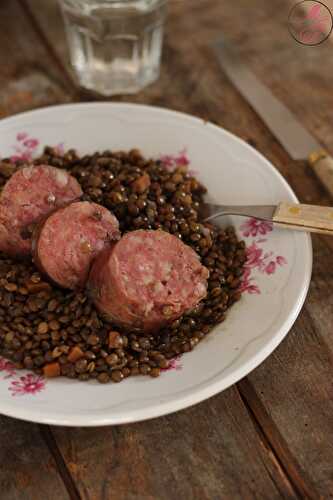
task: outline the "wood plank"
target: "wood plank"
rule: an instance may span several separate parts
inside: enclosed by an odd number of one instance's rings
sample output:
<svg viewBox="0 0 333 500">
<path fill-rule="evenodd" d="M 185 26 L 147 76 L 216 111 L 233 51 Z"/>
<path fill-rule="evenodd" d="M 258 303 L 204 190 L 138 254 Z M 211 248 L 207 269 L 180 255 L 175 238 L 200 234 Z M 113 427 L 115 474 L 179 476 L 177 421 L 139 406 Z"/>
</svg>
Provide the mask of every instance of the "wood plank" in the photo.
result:
<svg viewBox="0 0 333 500">
<path fill-rule="evenodd" d="M 312 350 L 313 340 L 316 330 L 293 329 L 294 342 L 288 338 L 283 344 L 284 356 L 272 367 L 270 358 L 250 378 L 260 399 L 260 388 L 255 377 L 256 373 L 262 370 L 261 381 L 270 386 L 269 395 L 262 401 L 270 414 L 274 410 L 271 420 L 259 420 L 260 424 L 267 430 L 266 435 L 271 446 L 276 445 L 269 431 L 273 423 L 279 430 L 287 447 L 281 450 L 275 449 L 280 460 L 297 490 L 303 492 L 303 482 L 310 485 L 306 490 L 319 499 L 320 492 L 325 498 L 331 490 L 332 469 L 327 464 L 333 463 L 332 450 L 330 444 L 333 410 L 324 398 L 330 398 L 332 388 L 329 375 L 332 371 L 332 361 L 323 366 L 322 361 L 332 356 L 323 339 L 330 338 L 332 310 L 331 305 L 332 287 L 324 289 L 322 275 L 328 268 L 332 269 L 333 259 L 332 252 L 327 246 L 325 252 L 315 250 L 315 262 L 321 262 L 323 266 L 322 272 L 318 276 L 316 267 L 312 281 L 312 287 L 320 290 L 313 299 L 309 298 L 309 314 L 316 319 L 316 327 L 321 321 L 323 326 L 317 333 L 318 346 L 316 351 Z M 291 163 L 284 151 L 275 143 L 269 133 L 264 129 L 260 130 L 261 126 L 252 111 L 239 104 L 236 96 L 225 81 L 225 85 L 219 91 L 220 99 L 215 98 L 216 85 L 207 85 L 207 96 L 221 111 L 221 122 L 239 135 L 245 137 L 251 130 L 251 138 L 255 138 L 258 148 L 272 159 L 296 190 L 301 199 L 329 204 L 330 200 L 302 162 L 294 168 L 299 171 L 290 168 Z M 297 355 L 304 361 L 297 380 L 293 379 L 292 373 L 295 368 L 295 346 L 299 335 L 303 336 L 304 356 L 300 347 Z M 304 442 L 304 430 L 298 424 L 297 415 L 302 415 L 305 410 L 313 430 Z M 322 404 L 326 410 L 320 411 L 312 398 L 316 392 L 321 386 Z M 233 117 L 223 111 L 222 105 L 216 105 L 217 102 L 227 103 L 229 108 L 237 110 Z M 298 460 L 296 468 L 300 473 L 301 481 L 294 475 L 294 463 L 287 460 L 290 455 Z M 277 395 L 275 385 L 280 379 L 280 371 L 291 376 L 284 376 Z M 200 109 L 202 92 L 198 93 L 193 108 Z M 315 240 L 322 250 L 324 246 L 323 239 L 317 237 Z M 307 400 L 298 399 L 298 394 L 303 391 L 307 394 Z M 282 408 L 280 403 L 288 389 L 288 396 Z M 316 457 L 321 453 L 321 460 L 313 461 L 311 455 Z M 303 378 L 302 373 L 311 373 L 310 377 Z M 305 310 L 301 318 L 306 325 Z M 209 117 L 214 116 L 214 110 L 209 110 Z M 249 398 L 249 406 L 253 407 L 253 400 Z M 260 415 L 256 411 L 255 415 L 258 420 Z M 320 445 L 323 439 L 326 445 Z M 330 274 L 326 274 L 328 282 Z M 322 314 L 317 314 L 321 308 Z"/>
<path fill-rule="evenodd" d="M 268 411 L 269 419 L 263 419 L 257 409 L 256 402 L 243 386 L 243 394 L 247 395 L 248 404 L 252 408 L 270 443 L 288 471 L 289 478 L 293 475 L 293 463 L 288 460 L 288 452 L 297 459 L 303 479 L 314 484 L 316 492 L 326 498 L 332 493 L 332 468 L 329 464 L 333 463 L 332 449 L 333 409 L 331 403 L 332 385 L 331 381 L 332 365 L 332 302 L 333 290 L 330 270 L 333 264 L 332 248 L 325 243 L 323 238 L 314 237 L 314 269 L 309 297 L 305 308 L 292 332 L 275 353 L 249 377 L 257 398 Z M 330 204 L 330 199 L 305 166 L 300 163 L 292 167 L 290 161 L 282 149 L 276 147 L 266 134 L 257 135 L 256 125 L 246 124 L 241 116 L 239 126 L 245 131 L 248 127 L 262 152 L 270 157 L 304 200 Z M 302 97 L 302 115 L 309 118 L 312 116 L 313 98 L 309 98 L 310 91 L 301 74 L 302 64 L 315 74 L 316 70 L 321 77 L 320 95 L 322 100 L 319 112 L 320 120 L 325 121 L 332 99 L 331 94 L 321 90 L 328 87 L 331 72 L 327 73 L 320 72 L 322 57 L 320 52 L 303 54 L 298 59 L 298 74 L 288 75 L 282 62 L 280 70 L 282 74 L 281 81 L 286 87 L 285 99 L 288 104 L 294 99 L 295 86 Z M 267 29 L 266 44 L 270 39 L 269 48 L 276 47 L 275 55 L 279 52 L 277 29 L 266 14 L 273 5 L 267 3 L 267 10 L 262 3 L 256 2 L 258 11 L 266 12 L 262 22 Z M 252 59 L 262 62 L 261 73 L 273 79 L 272 70 L 262 57 L 258 58 L 258 49 L 253 49 L 254 41 L 251 37 L 252 49 Z M 287 446 L 286 455 L 275 448 L 276 441 L 270 432 L 275 425 Z M 329 147 L 331 138 L 323 129 L 317 129 L 317 135 Z M 241 50 L 248 59 L 251 55 L 248 45 L 239 41 Z M 291 76 L 295 77 L 296 86 L 291 84 Z M 267 82 L 274 91 L 273 82 Z M 306 124 L 311 131 L 310 119 Z M 291 59 L 289 67 L 294 68 Z M 213 95 L 213 102 L 217 102 Z M 234 106 L 239 111 L 240 107 Z"/>
<path fill-rule="evenodd" d="M 228 397 L 231 409 L 225 411 L 224 426 L 217 429 L 210 439 L 210 446 L 207 445 L 202 456 L 200 452 L 197 456 L 200 467 L 205 465 L 205 475 L 196 480 L 189 465 L 177 476 L 180 478 L 179 485 L 174 487 L 174 491 L 187 492 L 195 498 L 218 498 L 220 486 L 230 493 L 233 498 L 254 497 L 260 491 L 264 497 L 273 492 L 275 497 L 283 497 L 296 498 L 292 488 L 285 477 L 279 464 L 258 437 L 236 391 L 233 391 L 233 395 Z M 141 425 L 143 432 L 132 435 L 124 433 L 126 428 L 121 428 L 118 439 L 116 434 L 116 451 L 118 451 L 117 441 L 124 436 L 125 442 L 136 444 L 143 440 L 142 453 L 150 446 L 150 459 L 140 465 L 140 456 L 135 460 L 137 447 L 133 445 L 129 448 L 125 445 L 121 454 L 122 470 L 108 477 L 108 462 L 104 460 L 105 429 L 96 430 L 97 436 L 93 439 L 92 444 L 96 441 L 96 445 L 87 456 L 88 473 L 80 479 L 80 460 L 71 461 L 66 456 L 66 463 L 63 463 L 61 452 L 49 429 L 43 427 L 42 434 L 51 451 L 72 499 L 78 496 L 75 485 L 71 479 L 71 473 L 78 482 L 82 496 L 86 498 L 119 498 L 115 493 L 114 481 L 119 473 L 119 494 L 121 498 L 149 498 L 145 493 L 151 486 L 154 497 L 170 498 L 167 485 L 174 477 L 184 458 L 184 451 L 172 463 L 172 473 L 167 477 L 157 461 L 155 452 L 149 441 L 151 423 Z M 166 437 L 163 432 L 159 438 L 160 424 L 157 420 L 154 425 L 157 441 L 167 447 L 168 440 L 178 429 L 177 442 L 182 451 L 184 445 L 190 455 L 192 447 L 197 446 L 195 442 L 196 433 L 192 432 L 187 441 L 182 443 L 183 431 L 189 424 L 182 416 L 181 428 L 172 417 Z M 229 464 L 230 476 L 233 471 L 234 476 L 230 480 L 226 474 L 220 480 L 220 470 L 216 464 L 213 474 L 207 457 L 215 440 L 222 432 L 226 432 L 225 443 L 226 448 L 224 462 Z M 81 451 L 85 452 L 91 430 L 75 430 L 76 438 L 70 446 L 70 453 L 75 452 L 75 446 L 82 446 Z M 240 473 L 250 460 L 250 454 L 255 446 L 258 450 L 258 457 L 251 468 L 248 484 L 240 482 Z M 245 436 L 241 437 L 241 430 L 244 418 L 247 418 L 248 432 L 248 443 L 244 452 L 241 445 Z M 133 490 L 129 492 L 127 475 L 131 473 L 133 477 Z M 230 454 L 229 445 L 234 447 L 231 464 L 228 460 Z M 103 457 L 103 460 L 98 460 L 99 477 L 96 473 L 96 457 Z M 112 438 L 118 430 L 108 429 L 108 433 Z M 244 415 L 238 422 L 238 406 Z M 206 418 L 205 425 L 208 432 L 211 419 Z M 215 417 L 219 423 L 220 412 L 215 409 Z M 141 468 L 144 472 L 143 476 L 134 473 Z M 152 466 L 155 473 L 151 480 L 150 473 Z M 209 487 L 205 485 L 204 479 L 210 480 Z M 116 454 L 111 446 L 111 458 Z M 58 440 L 61 445 L 63 451 L 64 442 Z M 169 457 L 163 466 L 168 465 Z M 75 431 L 65 430 L 70 434 Z M 38 30 L 36 34 L 42 39 Z M 159 448 L 162 455 L 163 447 Z M 60 66 L 55 63 L 55 69 Z M 232 433 L 227 428 L 234 429 Z M 178 445 L 174 450 L 176 454 Z M 62 94 L 59 100 L 63 100 Z M 93 451 L 97 454 L 95 458 Z M 234 415 L 230 416 L 231 411 Z"/>
<path fill-rule="evenodd" d="M 71 97 L 59 71 L 36 35 L 20 6 L 16 0 L 0 3 L 0 64 L 1 68 L 0 77 L 1 94 L 0 99 L 0 117 L 2 117 L 39 106 L 68 101 Z M 61 476 L 58 471 L 58 467 L 40 433 L 37 425 L 1 416 L 0 417 L 0 497 L 6 500 L 62 500 L 78 498 L 68 493 L 66 486 L 66 476 Z"/>
<path fill-rule="evenodd" d="M 329 198 L 315 176 L 303 162 L 293 162 L 252 110 L 238 94 L 220 68 L 210 44 L 220 36 L 222 31 L 232 40 L 245 58 L 250 61 L 250 55 L 256 61 L 255 40 L 259 40 L 258 47 L 267 46 L 273 50 L 273 58 L 280 57 L 277 46 L 279 42 L 285 44 L 283 53 L 298 49 L 289 35 L 280 40 L 280 25 L 274 25 L 277 9 L 263 0 L 258 0 L 250 7 L 247 0 L 243 0 L 229 8 L 211 0 L 200 0 L 190 5 L 177 1 L 171 3 L 167 25 L 162 68 L 160 80 L 135 96 L 120 96 L 113 99 L 165 106 L 181 111 L 188 112 L 218 123 L 237 135 L 252 142 L 258 150 L 264 154 L 273 162 L 292 185 L 302 200 L 309 203 L 329 203 Z M 46 4 L 41 0 L 30 0 L 26 4 L 41 30 L 58 55 L 61 61 L 66 61 L 67 48 L 59 9 L 55 0 L 51 0 Z M 248 49 L 249 27 L 258 15 L 261 23 L 256 23 L 256 34 Z M 289 67 L 281 63 L 282 80 L 286 82 L 287 88 L 291 87 Z M 272 41 L 267 40 L 265 25 L 270 22 Z M 280 13 L 288 10 L 286 0 L 279 0 L 286 7 L 280 7 Z M 235 22 L 235 20 L 250 17 L 250 21 L 246 23 Z M 312 115 L 312 104 L 310 100 L 306 115 Z M 331 94 L 324 93 L 329 105 L 333 98 Z M 295 97 L 287 93 L 287 106 Z M 321 139 L 328 146 L 329 134 Z M 264 64 L 258 77 L 267 72 Z M 295 92 L 302 87 L 302 80 L 299 80 Z M 54 19 L 51 28 L 47 19 Z M 333 66 L 333 61 L 329 58 L 328 64 Z M 327 113 L 328 106 L 321 107 Z M 307 52 L 304 57 L 310 57 Z M 193 33 L 198 33 L 194 38 Z"/>
<path fill-rule="evenodd" d="M 39 433 L 38 426 L 6 417 L 0 416 L 0 497 L 4 500 L 65 500 L 70 498 L 56 468 L 53 460 Z"/>
<path fill-rule="evenodd" d="M 319 497 L 308 477 L 301 470 L 298 464 L 295 460 L 286 442 L 274 422 L 270 417 L 265 407 L 247 377 L 244 377 L 237 385 L 240 394 L 256 424 L 280 461 L 287 475 L 300 497 L 314 500 Z"/>
<path fill-rule="evenodd" d="M 71 500 L 80 500 L 81 498 L 74 480 L 69 470 L 59 449 L 52 433 L 48 425 L 39 425 L 40 433 L 49 449 L 50 453 L 51 453 L 63 482 L 66 487 Z"/>
<path fill-rule="evenodd" d="M 12 114 L 29 109 L 71 100 L 68 86 L 62 81 L 62 77 L 56 64 L 42 46 L 38 37 L 31 27 L 21 8 L 16 0 L 1 2 L 0 7 L 1 50 L 0 55 L 0 64 L 1 68 L 0 79 L 1 92 L 0 101 L 0 118 Z"/>
<path fill-rule="evenodd" d="M 319 333 L 322 343 L 328 347 L 331 353 L 333 350 L 333 338 L 332 334 L 333 330 L 333 285 L 332 246 L 327 244 L 329 238 L 322 240 L 323 238 L 313 237 L 314 252 L 313 275 L 315 277 L 310 284 L 310 292 L 307 301 L 307 310 L 312 324 L 315 331 Z"/>
<path fill-rule="evenodd" d="M 77 93 L 78 89 L 76 88 L 75 77 L 70 64 L 68 47 L 66 41 L 66 35 L 59 2 L 52 1 L 46 4 L 44 1 L 36 2 L 33 6 L 24 0 L 18 0 L 25 14 L 40 40 L 42 44 L 51 56 L 55 65 L 61 70 L 63 81 Z M 46 14 L 48 22 L 47 27 L 43 26 L 39 21 L 40 16 L 44 19 Z"/>
<path fill-rule="evenodd" d="M 256 394 L 257 402 L 243 385 L 243 391 L 261 426 L 266 430 L 270 444 L 274 447 L 277 443 L 269 432 L 276 426 L 302 470 L 303 477 L 312 482 L 317 493 L 325 498 L 332 494 L 332 469 L 333 457 L 332 440 L 333 418 L 331 373 L 333 365 L 332 352 L 332 303 L 333 292 L 332 279 L 333 257 L 331 240 L 314 236 L 314 267 L 309 296 L 305 308 L 292 332 L 275 353 L 249 377 Z M 249 26 L 253 25 L 255 17 L 261 13 L 261 21 L 256 38 L 237 33 L 230 15 L 228 25 L 229 32 L 241 52 L 255 71 L 270 88 L 303 120 L 306 125 L 327 147 L 332 148 L 332 141 L 330 112 L 333 94 L 329 91 L 331 70 L 321 72 L 322 62 L 332 50 L 328 44 L 316 48 L 311 52 L 296 45 L 292 46 L 286 38 L 280 39 L 279 30 L 283 28 L 284 2 L 266 3 L 256 2 L 256 14 L 248 12 Z M 261 150 L 273 158 L 301 198 L 308 201 L 330 204 L 330 200 L 306 167 L 300 163 L 293 167 L 283 151 L 276 156 L 277 149 L 272 150 L 267 142 Z M 269 412 L 269 419 L 263 419 L 256 404 L 259 400 Z M 291 473 L 292 463 L 275 448 L 276 453 Z M 316 78 L 320 81 L 318 92 L 313 92 L 313 85 Z M 261 135 L 258 144 L 263 145 Z M 316 109 L 315 117 L 312 109 Z"/>
<path fill-rule="evenodd" d="M 240 383 L 241 391 L 262 427 L 269 433 L 274 429 L 272 422 L 278 428 L 289 448 L 303 471 L 303 477 L 307 477 L 313 484 L 318 494 L 327 499 L 333 494 L 333 408 L 332 393 L 333 389 L 332 374 L 333 361 L 332 348 L 333 343 L 332 338 L 333 265 L 332 251 L 318 238 L 314 238 L 314 271 L 308 300 L 304 309 L 288 337 L 265 363 L 255 370 L 248 378 L 254 389 L 249 392 L 246 383 Z M 258 410 L 258 404 L 262 404 L 269 413 L 269 417 Z M 274 437 L 268 438 L 273 446 L 279 443 Z"/>
<path fill-rule="evenodd" d="M 76 482 L 82 498 L 92 499 L 143 500 L 185 498 L 208 500 L 224 498 L 240 499 L 249 498 L 297 498 L 293 488 L 269 449 L 256 432 L 236 390 L 233 388 L 205 403 L 171 416 L 131 425 L 98 429 L 75 429 L 57 428 L 53 430 L 59 447 Z"/>
<path fill-rule="evenodd" d="M 333 94 L 329 91 L 333 60 L 330 56 L 330 46 L 326 44 L 314 48 L 300 47 L 290 38 L 285 25 L 290 2 L 282 0 L 271 2 L 257 0 L 250 4 L 245 0 L 230 4 L 201 0 L 191 4 L 191 9 L 183 2 L 173 3 L 169 19 L 161 80 L 130 100 L 167 106 L 213 120 L 251 142 L 273 162 L 292 185 L 301 199 L 306 202 L 329 204 L 330 199 L 304 162 L 293 162 L 252 110 L 233 87 L 220 69 L 209 44 L 223 32 L 233 41 L 255 72 L 300 118 L 313 133 L 332 151 L 331 114 Z M 333 410 L 331 402 L 332 342 L 330 334 L 332 323 L 332 288 L 329 270 L 333 263 L 332 247 L 328 239 L 316 237 L 314 274 L 307 304 L 292 332 L 277 351 L 249 377 L 252 386 L 244 384 L 239 387 L 252 415 L 268 444 L 270 452 L 281 468 L 282 475 L 300 496 L 328 497 L 331 493 L 332 463 L 332 420 Z M 220 439 L 230 439 L 229 433 L 220 435 L 223 421 L 213 419 L 215 405 L 230 405 L 229 391 L 198 407 L 160 421 L 152 426 L 171 425 L 184 436 L 180 443 L 187 439 L 189 425 L 199 414 L 202 420 L 209 419 Z M 72 459 L 74 464 L 89 463 L 88 454 L 96 455 L 100 444 L 86 455 L 79 441 L 87 439 L 90 431 L 57 430 L 56 436 L 68 464 Z M 108 431 L 112 436 L 120 434 L 125 442 L 141 442 L 139 437 L 124 438 L 127 428 Z M 149 449 L 148 465 L 144 462 L 147 452 L 140 467 L 149 472 L 155 460 L 161 461 Z M 93 491 L 92 477 L 81 480 L 80 491 Z M 246 453 L 246 446 L 234 442 L 232 454 Z M 39 9 L 35 12 L 42 26 L 47 26 L 43 12 Z M 204 491 L 214 492 L 216 481 L 214 477 Z M 145 435 L 148 431 L 144 423 L 129 429 L 138 429 Z M 144 484 L 143 491 L 154 491 L 154 483 Z M 125 470 L 129 459 L 126 455 L 120 464 Z M 189 478 L 184 464 L 182 471 L 183 478 Z M 32 10 L 41 0 L 31 0 Z M 59 41 L 56 30 L 49 34 Z M 65 442 L 69 435 L 71 444 L 69 449 Z M 107 470 L 101 466 L 101 477 Z M 215 442 L 209 453 L 214 454 Z M 201 464 L 203 459 L 193 457 Z M 74 450 L 81 450 L 77 457 Z M 236 408 L 235 419 L 240 409 Z"/>
<path fill-rule="evenodd" d="M 174 0 L 170 4 L 167 32 L 168 41 L 178 52 L 180 58 L 189 66 L 188 56 L 195 56 L 200 48 L 207 47 L 222 35 L 232 41 L 251 68 L 300 119 L 322 142 L 333 154 L 333 137 L 331 132 L 333 96 L 331 90 L 331 76 L 333 72 L 333 62 L 331 56 L 331 45 L 329 41 L 313 48 L 300 45 L 289 35 L 286 25 L 290 7 L 295 3 L 291 0 L 277 0 L 271 3 L 264 0 L 256 0 L 252 2 L 241 0 L 229 5 L 209 0 L 197 0 L 191 3 Z M 60 12 L 56 0 L 51 0 L 47 4 L 42 0 L 21 0 L 26 2 L 47 37 L 62 61 L 68 62 L 68 54 Z M 200 56 L 198 61 L 191 68 L 192 72 L 191 77 L 201 87 L 207 79 L 205 68 L 211 65 Z M 169 74 L 172 67 L 165 53 L 164 66 Z M 180 78 L 168 80 L 171 85 L 170 89 L 180 84 Z M 139 100 L 145 101 L 147 93 L 140 93 Z M 201 59 L 203 71 L 199 71 L 198 63 Z M 153 86 L 148 90 L 154 95 Z M 213 71 L 220 71 L 216 65 Z M 48 19 L 55 20 L 50 25 Z"/>
</svg>

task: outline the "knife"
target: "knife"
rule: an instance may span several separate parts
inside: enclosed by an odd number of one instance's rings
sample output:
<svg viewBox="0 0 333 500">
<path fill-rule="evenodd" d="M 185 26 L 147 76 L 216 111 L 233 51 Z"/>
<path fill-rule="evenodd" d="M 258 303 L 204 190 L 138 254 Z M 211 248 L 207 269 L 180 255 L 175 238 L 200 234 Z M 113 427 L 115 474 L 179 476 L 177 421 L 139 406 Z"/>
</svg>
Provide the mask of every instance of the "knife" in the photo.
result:
<svg viewBox="0 0 333 500">
<path fill-rule="evenodd" d="M 300 124 L 296 118 L 271 92 L 268 88 L 264 86 L 246 66 L 233 47 L 222 38 L 214 44 L 220 64 L 228 77 L 239 91 L 247 100 L 276 137 L 281 144 L 294 160 L 306 160 L 327 190 L 333 197 L 333 158 L 325 151 L 317 140 Z"/>
</svg>

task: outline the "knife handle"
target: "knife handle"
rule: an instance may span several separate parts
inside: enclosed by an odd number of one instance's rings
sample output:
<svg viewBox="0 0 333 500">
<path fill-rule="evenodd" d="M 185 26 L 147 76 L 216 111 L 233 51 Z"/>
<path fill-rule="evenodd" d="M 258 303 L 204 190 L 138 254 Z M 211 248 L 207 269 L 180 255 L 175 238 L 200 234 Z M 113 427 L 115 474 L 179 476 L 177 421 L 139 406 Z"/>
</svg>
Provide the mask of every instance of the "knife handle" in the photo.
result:
<svg viewBox="0 0 333 500">
<path fill-rule="evenodd" d="M 313 169 L 316 174 L 330 194 L 333 198 L 333 159 L 328 153 L 323 150 L 319 150 L 310 154 L 308 158 L 308 162 Z"/>
<path fill-rule="evenodd" d="M 329 207 L 310 205 L 300 204 L 280 203 L 275 212 L 273 218 L 273 222 L 286 228 L 301 230 L 311 232 L 328 234 L 333 235 L 333 208 Z"/>
</svg>

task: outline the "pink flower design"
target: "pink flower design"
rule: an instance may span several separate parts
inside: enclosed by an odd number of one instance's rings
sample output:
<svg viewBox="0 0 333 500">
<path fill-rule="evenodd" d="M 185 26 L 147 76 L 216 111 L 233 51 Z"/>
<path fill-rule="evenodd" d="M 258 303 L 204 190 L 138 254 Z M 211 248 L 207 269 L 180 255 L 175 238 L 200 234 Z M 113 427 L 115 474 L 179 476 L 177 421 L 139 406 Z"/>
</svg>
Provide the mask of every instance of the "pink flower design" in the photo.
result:
<svg viewBox="0 0 333 500">
<path fill-rule="evenodd" d="M 268 265 L 265 268 L 265 273 L 268 274 L 274 274 L 276 269 L 276 263 L 274 261 L 270 261 Z"/>
<path fill-rule="evenodd" d="M 28 139 L 23 142 L 23 144 L 24 146 L 30 149 L 34 149 L 38 146 L 39 142 L 37 139 Z"/>
<path fill-rule="evenodd" d="M 159 159 L 166 169 L 171 170 L 171 171 L 180 166 L 188 166 L 190 162 L 187 153 L 186 149 L 184 147 L 184 149 L 180 151 L 177 155 L 161 155 Z"/>
<path fill-rule="evenodd" d="M 164 167 L 169 168 L 173 168 L 174 164 L 174 157 L 170 155 L 161 155 L 159 159 L 163 165 Z"/>
<path fill-rule="evenodd" d="M 246 255 L 247 259 L 246 263 L 246 267 L 252 268 L 256 267 L 260 267 L 262 265 L 263 255 L 263 249 L 258 247 L 255 241 L 251 245 L 246 248 Z"/>
<path fill-rule="evenodd" d="M 275 273 L 277 269 L 277 265 L 281 267 L 287 263 L 286 259 L 282 256 L 274 256 L 273 252 L 264 252 L 264 249 L 258 246 L 266 241 L 265 239 L 259 239 L 252 242 L 246 249 L 246 255 L 247 259 L 245 263 L 243 277 L 239 289 L 240 292 L 246 292 L 252 294 L 257 294 L 261 292 L 258 285 L 254 283 L 254 278 L 252 275 L 255 270 L 266 275 L 271 275 Z"/>
<path fill-rule="evenodd" d="M 242 236 L 247 237 L 251 236 L 255 237 L 258 235 L 265 235 L 271 231 L 273 230 L 273 225 L 271 222 L 263 221 L 253 218 L 248 218 L 240 227 L 241 232 L 242 230 Z"/>
<path fill-rule="evenodd" d="M 18 376 L 15 366 L 12 362 L 4 358 L 0 357 L 0 370 L 5 376 L 2 378 L 7 379 L 15 377 L 10 383 L 8 390 L 12 393 L 13 396 L 27 394 L 35 394 L 43 390 L 45 386 L 45 382 L 41 376 L 36 375 L 32 373 L 22 376 Z"/>
<path fill-rule="evenodd" d="M 170 360 L 167 367 L 162 369 L 161 371 L 177 370 L 181 370 L 182 368 L 182 364 L 180 364 L 180 362 L 181 354 Z"/>
<path fill-rule="evenodd" d="M 317 27 L 321 25 L 324 30 L 326 28 L 323 23 L 325 21 L 330 21 L 330 16 L 329 16 L 324 13 L 321 17 L 321 7 L 323 7 L 319 4 L 312 6 L 310 10 L 308 11 L 306 21 L 304 21 L 313 26 Z"/>
<path fill-rule="evenodd" d="M 189 165 L 190 162 L 188 157 L 186 148 L 185 148 L 179 152 L 178 156 L 176 156 L 175 161 L 178 167 L 179 166 L 185 165 L 185 166 Z"/>
<path fill-rule="evenodd" d="M 303 30 L 299 33 L 299 40 L 305 44 L 313 44 L 320 43 L 321 39 L 323 35 L 324 26 L 321 25 L 321 23 L 316 24 L 318 25 L 312 27 L 311 29 L 307 29 L 307 28 Z"/>
<path fill-rule="evenodd" d="M 19 377 L 19 379 L 11 382 L 11 385 L 9 389 L 12 393 L 12 396 L 30 394 L 35 394 L 41 391 L 45 388 L 45 382 L 42 377 L 31 373 L 26 375 Z"/>
<path fill-rule="evenodd" d="M 20 132 L 22 133 L 18 133 L 16 137 L 17 141 L 21 141 L 25 140 L 28 136 L 28 134 L 24 132 Z"/>
<path fill-rule="evenodd" d="M 254 279 L 251 275 L 251 270 L 252 269 L 248 268 L 244 270 L 242 281 L 240 285 L 239 290 L 241 293 L 246 292 L 250 294 L 259 294 L 261 293 L 259 288 L 254 282 L 253 284 Z"/>
<path fill-rule="evenodd" d="M 11 157 L 11 162 L 22 161 L 31 162 L 33 155 L 36 151 L 39 144 L 39 139 L 29 137 L 26 132 L 21 132 L 16 135 L 17 144 L 13 146 L 15 153 Z"/>
<path fill-rule="evenodd" d="M 311 19 L 317 18 L 321 9 L 321 6 L 319 4 L 315 4 L 317 5 L 312 6 L 308 12 L 307 16 L 310 20 Z"/>
<path fill-rule="evenodd" d="M 282 266 L 286 264 L 287 262 L 287 260 L 282 256 L 277 256 L 276 259 L 276 263 L 280 266 Z"/>
<path fill-rule="evenodd" d="M 299 41 L 305 44 L 318 44 L 322 41 L 329 35 L 331 28 L 332 20 L 328 7 L 327 7 L 317 1 L 306 13 L 306 15 L 298 17 L 294 16 L 292 23 Z"/>
<path fill-rule="evenodd" d="M 255 268 L 264 273 L 269 274 L 273 274 L 276 269 L 276 265 L 282 266 L 286 264 L 287 262 L 285 258 L 281 256 L 274 257 L 273 252 L 268 252 L 264 253 L 263 249 L 258 246 L 258 241 L 253 241 L 251 245 L 247 247 L 246 252 L 247 259 L 245 265 L 246 268 L 254 269 Z"/>
<path fill-rule="evenodd" d="M 15 375 L 16 371 L 15 370 L 15 365 L 11 362 L 10 361 L 3 358 L 0 358 L 0 372 L 5 372 L 6 374 L 5 379 L 9 378 Z"/>
</svg>

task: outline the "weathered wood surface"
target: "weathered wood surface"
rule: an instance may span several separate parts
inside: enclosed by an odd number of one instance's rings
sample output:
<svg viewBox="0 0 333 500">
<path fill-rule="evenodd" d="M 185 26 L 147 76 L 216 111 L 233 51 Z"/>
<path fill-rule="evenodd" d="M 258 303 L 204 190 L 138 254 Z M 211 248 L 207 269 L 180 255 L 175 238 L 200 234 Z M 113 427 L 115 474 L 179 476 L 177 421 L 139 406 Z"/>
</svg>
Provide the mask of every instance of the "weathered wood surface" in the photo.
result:
<svg viewBox="0 0 333 500">
<path fill-rule="evenodd" d="M 68 88 L 63 80 L 62 74 L 53 62 L 32 26 L 30 21 L 25 15 L 19 3 L 15 0 L 0 2 L 1 47 L 0 54 L 0 117 L 38 107 L 71 100 L 71 95 Z"/>
<path fill-rule="evenodd" d="M 43 438 L 56 462 L 71 498 L 102 499 L 209 498 L 329 498 L 333 496 L 333 426 L 332 381 L 333 242 L 328 238 L 316 236 L 314 240 L 314 271 L 308 299 L 299 319 L 285 341 L 262 365 L 234 388 L 192 409 L 154 421 L 117 428 L 97 429 L 43 429 Z M 138 95 L 121 99 L 170 107 L 210 119 L 252 143 L 275 164 L 304 202 L 327 204 L 333 202 L 304 162 L 293 162 L 250 107 L 233 87 L 219 67 L 210 45 L 222 33 L 235 44 L 252 69 L 301 120 L 333 154 L 332 116 L 333 100 L 331 85 L 333 73 L 332 40 L 313 48 L 298 45 L 287 33 L 286 22 L 291 0 L 222 2 L 199 0 L 189 2 L 174 0 L 171 4 L 164 54 L 164 64 L 159 82 Z M 17 45 L 21 52 L 0 72 L 2 115 L 49 103 L 89 98 L 74 87 L 65 58 L 66 47 L 60 15 L 55 0 L 21 0 L 20 25 L 3 18 L 4 14 L 18 17 L 18 3 L 8 0 L 0 6 L 0 48 Z M 16 91 L 15 74 L 22 66 L 29 68 L 35 79 L 29 80 L 30 101 Z M 0 63 L 5 62 L 4 49 L 0 54 Z M 18 429 L 27 424 L 16 423 Z"/>
<path fill-rule="evenodd" d="M 297 498 L 292 486 L 265 442 L 256 431 L 240 398 L 236 388 L 231 388 L 221 397 L 212 398 L 208 404 L 202 404 L 174 415 L 128 426 L 102 429 L 71 429 L 57 428 L 53 431 L 68 466 L 84 499 L 114 499 L 118 500 L 196 498 L 206 500 L 225 498 L 235 499 L 254 498 Z"/>
<path fill-rule="evenodd" d="M 53 66 L 47 51 L 16 0 L 8 0 L 0 3 L 0 115 L 2 117 L 37 107 L 71 100 L 71 95 L 58 69 Z M 0 500 L 65 500 L 75 497 L 75 491 L 65 466 L 59 467 L 61 460 L 50 453 L 49 447 L 41 435 L 40 426 L 0 416 Z"/>
<path fill-rule="evenodd" d="M 55 462 L 50 454 L 48 449 L 39 432 L 39 429 L 37 425 L 19 421 L 5 417 L 0 416 L 0 498 L 4 500 L 35 500 L 39 499 L 52 500 L 66 500 L 70 498 L 64 485 Z"/>
</svg>

